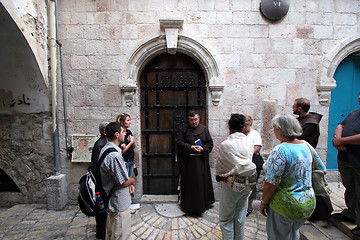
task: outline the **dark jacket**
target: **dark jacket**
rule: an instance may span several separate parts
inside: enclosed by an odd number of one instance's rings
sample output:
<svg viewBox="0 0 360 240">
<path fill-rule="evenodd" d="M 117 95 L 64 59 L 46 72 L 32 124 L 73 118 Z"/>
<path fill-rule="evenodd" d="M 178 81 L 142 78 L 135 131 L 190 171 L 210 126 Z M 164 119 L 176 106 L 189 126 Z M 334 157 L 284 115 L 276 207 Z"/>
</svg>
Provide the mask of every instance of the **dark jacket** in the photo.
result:
<svg viewBox="0 0 360 240">
<path fill-rule="evenodd" d="M 99 155 L 101 150 L 105 145 L 107 142 L 107 141 L 105 136 L 101 136 L 95 143 L 92 150 L 91 161 L 93 170 L 95 168 L 99 159 Z"/>
<path fill-rule="evenodd" d="M 316 148 L 320 134 L 319 123 L 321 121 L 322 115 L 317 113 L 311 112 L 306 116 L 304 117 L 299 117 L 297 118 L 303 130 L 303 133 L 298 139 L 307 141 L 311 145 L 315 148 Z"/>
</svg>

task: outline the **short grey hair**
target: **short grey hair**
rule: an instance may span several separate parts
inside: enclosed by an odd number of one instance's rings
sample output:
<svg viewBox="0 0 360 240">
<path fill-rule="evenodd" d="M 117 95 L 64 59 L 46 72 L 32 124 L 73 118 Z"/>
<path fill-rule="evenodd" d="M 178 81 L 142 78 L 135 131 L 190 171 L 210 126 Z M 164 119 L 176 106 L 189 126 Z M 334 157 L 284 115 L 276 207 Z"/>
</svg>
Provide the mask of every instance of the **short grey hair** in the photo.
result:
<svg viewBox="0 0 360 240">
<path fill-rule="evenodd" d="M 99 131 L 101 135 L 101 136 L 105 136 L 105 130 L 107 126 L 109 123 L 108 121 L 106 121 L 102 122 L 99 126 Z"/>
<path fill-rule="evenodd" d="M 272 120 L 273 126 L 280 130 L 280 134 L 284 137 L 290 139 L 292 139 L 301 136 L 303 132 L 302 128 L 298 120 L 293 116 L 289 114 L 280 114 L 275 116 Z"/>
</svg>

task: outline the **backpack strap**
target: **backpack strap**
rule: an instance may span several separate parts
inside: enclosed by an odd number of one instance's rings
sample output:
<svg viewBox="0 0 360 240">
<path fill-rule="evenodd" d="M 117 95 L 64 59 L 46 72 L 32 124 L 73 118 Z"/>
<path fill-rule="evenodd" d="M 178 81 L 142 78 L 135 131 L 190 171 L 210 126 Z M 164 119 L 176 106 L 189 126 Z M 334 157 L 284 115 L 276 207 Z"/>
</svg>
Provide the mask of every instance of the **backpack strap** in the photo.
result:
<svg viewBox="0 0 360 240">
<path fill-rule="evenodd" d="M 93 171 L 97 184 L 97 191 L 100 191 L 100 193 L 104 193 L 103 188 L 102 190 L 102 185 L 100 173 L 100 167 L 103 162 L 105 158 L 109 153 L 117 151 L 114 147 L 113 147 L 106 149 L 99 159 L 96 165 L 95 169 L 93 169 Z"/>
<path fill-rule="evenodd" d="M 109 153 L 117 151 L 114 147 L 110 147 L 112 148 L 109 148 L 105 151 L 104 152 L 99 159 L 96 165 L 96 169 L 100 169 L 100 167 L 105 158 Z"/>
</svg>

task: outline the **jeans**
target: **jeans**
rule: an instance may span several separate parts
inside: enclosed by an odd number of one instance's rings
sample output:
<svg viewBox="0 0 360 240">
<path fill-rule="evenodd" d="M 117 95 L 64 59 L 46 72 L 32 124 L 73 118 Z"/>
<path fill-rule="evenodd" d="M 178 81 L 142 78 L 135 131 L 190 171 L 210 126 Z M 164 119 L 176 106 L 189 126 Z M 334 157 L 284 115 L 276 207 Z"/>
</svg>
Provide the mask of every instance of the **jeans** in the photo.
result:
<svg viewBox="0 0 360 240">
<path fill-rule="evenodd" d="M 128 161 L 130 162 L 125 162 L 126 167 L 128 172 L 128 177 L 133 177 L 134 163 L 134 161 Z"/>
<path fill-rule="evenodd" d="M 284 217 L 276 212 L 269 208 L 269 212 L 266 221 L 266 231 L 267 229 L 268 240 L 298 240 L 300 239 L 300 235 L 299 228 L 304 224 L 307 219 L 308 218 L 300 219 L 291 219 Z"/>
<path fill-rule="evenodd" d="M 235 239 L 244 239 L 245 222 L 248 202 L 248 198 L 252 190 L 249 188 L 241 192 L 236 192 L 230 189 L 226 182 L 220 181 L 219 184 L 220 206 L 219 211 L 219 222 L 222 234 L 224 240 Z"/>
</svg>

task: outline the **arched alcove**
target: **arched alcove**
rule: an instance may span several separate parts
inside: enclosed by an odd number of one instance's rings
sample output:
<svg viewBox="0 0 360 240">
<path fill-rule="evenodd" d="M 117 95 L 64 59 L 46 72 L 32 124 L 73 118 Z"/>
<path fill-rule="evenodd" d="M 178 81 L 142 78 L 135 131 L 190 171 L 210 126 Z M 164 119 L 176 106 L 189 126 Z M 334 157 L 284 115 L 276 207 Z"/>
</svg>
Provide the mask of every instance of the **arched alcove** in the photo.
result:
<svg viewBox="0 0 360 240">
<path fill-rule="evenodd" d="M 331 96 L 331 90 L 336 87 L 336 82 L 333 77 L 336 70 L 339 65 L 342 61 L 344 59 L 351 54 L 355 53 L 360 51 L 360 34 L 357 34 L 344 40 L 339 44 L 331 51 L 327 55 L 324 60 L 319 72 L 318 76 L 318 80 L 317 89 L 319 97 L 319 101 L 321 105 L 329 105 Z"/>
</svg>

